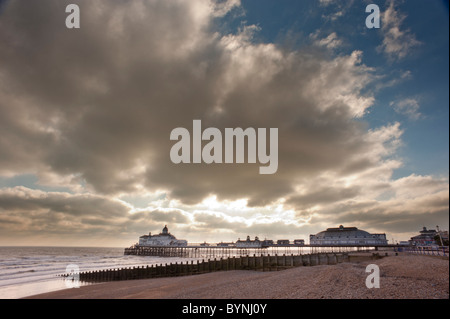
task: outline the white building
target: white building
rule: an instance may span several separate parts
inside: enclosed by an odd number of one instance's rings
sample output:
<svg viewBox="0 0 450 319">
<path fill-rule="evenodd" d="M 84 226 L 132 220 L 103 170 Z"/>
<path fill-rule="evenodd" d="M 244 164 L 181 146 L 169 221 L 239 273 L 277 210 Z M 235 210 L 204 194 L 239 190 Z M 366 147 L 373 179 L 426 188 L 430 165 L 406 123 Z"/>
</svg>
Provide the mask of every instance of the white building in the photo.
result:
<svg viewBox="0 0 450 319">
<path fill-rule="evenodd" d="M 168 232 L 167 224 L 163 229 L 161 233 L 157 235 L 151 235 L 151 233 L 148 234 L 150 235 L 144 235 L 140 237 L 139 238 L 139 246 L 187 246 L 187 242 L 186 240 L 182 240 L 176 239 L 177 238 Z"/>
<path fill-rule="evenodd" d="M 310 235 L 310 244 L 313 245 L 356 245 L 386 245 L 388 242 L 386 238 L 386 234 L 371 234 L 365 231 L 359 229 L 355 227 L 345 227 L 341 224 L 338 228 L 329 228 L 325 231 L 320 232 L 315 235 Z"/>
<path fill-rule="evenodd" d="M 255 240 L 251 240 L 249 235 L 245 241 L 243 240 L 238 239 L 236 242 L 236 247 L 243 248 L 259 248 L 263 247 L 263 242 L 258 239 L 260 238 L 256 237 L 255 236 Z"/>
</svg>

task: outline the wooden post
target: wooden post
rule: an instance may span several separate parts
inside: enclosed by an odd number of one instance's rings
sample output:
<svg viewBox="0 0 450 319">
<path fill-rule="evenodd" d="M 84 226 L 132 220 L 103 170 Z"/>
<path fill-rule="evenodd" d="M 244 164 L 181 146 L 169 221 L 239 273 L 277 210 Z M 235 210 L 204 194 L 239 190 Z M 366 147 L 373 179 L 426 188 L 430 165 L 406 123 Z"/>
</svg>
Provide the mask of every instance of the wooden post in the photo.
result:
<svg viewBox="0 0 450 319">
<path fill-rule="evenodd" d="M 315 266 L 319 264 L 319 260 L 317 252 L 316 254 L 311 254 L 310 257 L 310 266 Z"/>
<path fill-rule="evenodd" d="M 294 260 L 293 262 L 294 257 L 292 253 L 291 255 L 287 255 L 286 258 L 285 266 L 290 268 L 294 266 Z"/>
<path fill-rule="evenodd" d="M 269 255 L 265 255 L 267 256 L 263 256 L 263 271 L 267 271 L 270 270 Z"/>
<path fill-rule="evenodd" d="M 242 269 L 242 257 L 240 256 L 236 258 L 235 261 L 235 269 L 240 270 Z"/>
<path fill-rule="evenodd" d="M 278 265 L 281 266 L 280 269 L 285 269 L 286 267 L 286 256 L 284 253 L 279 260 Z"/>
<path fill-rule="evenodd" d="M 293 257 L 293 265 L 294 267 L 303 266 L 302 257 L 302 255 L 296 255 L 294 256 Z"/>
<path fill-rule="evenodd" d="M 331 265 L 337 264 L 337 261 L 336 254 L 334 253 L 330 254 L 328 256 L 328 264 Z"/>
<path fill-rule="evenodd" d="M 269 270 L 271 271 L 275 271 L 277 269 L 276 266 L 277 264 L 276 255 L 269 255 Z"/>
<path fill-rule="evenodd" d="M 178 275 L 177 272 L 178 264 L 177 262 L 173 265 L 171 262 L 170 267 L 170 271 L 172 276 L 174 276 Z"/>
<path fill-rule="evenodd" d="M 242 261 L 243 261 L 242 265 L 243 269 L 248 269 L 249 265 L 249 256 L 247 255 L 245 256 L 244 256 Z"/>
<path fill-rule="evenodd" d="M 349 256 L 348 252 L 345 252 L 343 255 L 343 262 L 348 262 L 349 260 Z"/>
<path fill-rule="evenodd" d="M 323 254 L 319 254 L 319 265 L 327 265 L 328 263 L 328 261 L 327 254 L 321 253 Z"/>
</svg>

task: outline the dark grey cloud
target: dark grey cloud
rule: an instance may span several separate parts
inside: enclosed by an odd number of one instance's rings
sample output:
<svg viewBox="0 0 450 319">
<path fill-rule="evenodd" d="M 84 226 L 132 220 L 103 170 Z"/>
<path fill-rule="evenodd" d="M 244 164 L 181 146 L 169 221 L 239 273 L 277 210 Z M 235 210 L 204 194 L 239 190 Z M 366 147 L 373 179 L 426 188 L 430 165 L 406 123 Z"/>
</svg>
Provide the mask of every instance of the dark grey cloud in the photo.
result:
<svg viewBox="0 0 450 319">
<path fill-rule="evenodd" d="M 293 205 L 297 207 L 308 207 L 313 206 L 317 204 L 327 203 L 335 203 L 352 198 L 356 197 L 360 193 L 360 189 L 357 187 L 340 188 L 332 187 L 328 187 L 324 186 L 326 187 L 313 188 L 309 193 L 302 195 L 293 196 L 288 199 L 287 203 Z"/>
<path fill-rule="evenodd" d="M 390 198 L 379 200 L 368 200 L 366 197 L 358 200 L 347 200 L 330 206 L 321 210 L 321 214 L 314 219 L 312 223 L 318 223 L 355 224 L 364 229 L 374 230 L 379 232 L 402 233 L 412 233 L 422 226 L 433 227 L 437 225 L 448 225 L 449 217 L 449 206 L 448 185 L 445 180 L 433 180 L 428 177 L 416 176 L 412 176 L 395 181 L 391 186 L 393 194 Z"/>
<path fill-rule="evenodd" d="M 131 218 L 134 220 L 139 219 L 144 221 L 146 219 L 150 219 L 155 222 L 165 223 L 178 224 L 184 224 L 189 223 L 189 219 L 183 211 L 179 209 L 175 209 L 171 208 L 167 209 L 158 208 L 149 212 L 147 211 L 137 213 L 133 214 Z"/>
<path fill-rule="evenodd" d="M 362 52 L 356 51 L 349 55 L 331 56 L 317 48 L 302 47 L 295 51 L 255 41 L 256 26 L 246 26 L 236 34 L 220 34 L 217 18 L 239 5 L 239 1 L 93 1 L 45 1 L 11 1 L 3 8 L 0 23 L 0 175 L 34 174 L 50 183 L 65 183 L 80 192 L 76 194 L 49 193 L 41 198 L 0 194 L 1 225 L 21 225 L 22 229 L 49 231 L 59 229 L 102 233 L 115 232 L 124 236 L 132 232 L 147 232 L 163 223 L 175 223 L 182 234 L 202 229 L 206 232 L 217 227 L 229 232 L 260 231 L 313 231 L 323 224 L 310 228 L 303 222 L 331 215 L 333 203 L 353 202 L 353 208 L 375 199 L 386 191 L 399 191 L 391 179 L 392 170 L 402 164 L 393 158 L 403 132 L 397 122 L 371 130 L 362 118 L 375 99 L 364 91 L 373 78 L 372 69 L 361 63 Z M 183 126 L 191 131 L 193 119 L 201 119 L 203 128 L 279 128 L 279 166 L 275 175 L 258 175 L 259 164 L 221 165 L 174 165 L 168 156 L 173 143 L 169 138 L 172 129 Z M 277 212 L 273 213 L 272 225 L 245 220 L 232 219 L 226 210 L 220 215 L 195 213 L 196 206 L 211 194 L 217 196 L 217 201 L 247 199 L 248 207 L 256 208 L 280 202 L 296 212 L 290 224 L 277 220 Z M 142 192 L 166 192 L 166 201 L 177 201 L 178 206 L 153 207 L 137 212 L 113 198 Z M 81 8 L 81 29 L 65 29 L 65 5 L 76 2 Z M 389 219 L 389 207 L 369 213 Z"/>
<path fill-rule="evenodd" d="M 152 230 L 158 230 L 165 224 L 170 223 L 171 225 L 188 223 L 188 216 L 178 209 L 165 209 L 161 208 L 150 211 L 146 210 L 135 212 L 128 205 L 121 201 L 98 195 L 75 194 L 39 191 L 19 186 L 14 188 L 7 188 L 0 190 L 0 242 L 8 238 L 21 238 L 25 237 L 34 238 L 39 234 L 47 235 L 50 239 L 56 235 L 61 236 L 63 241 L 69 238 L 75 243 L 89 243 L 91 237 L 101 236 L 114 239 L 113 244 L 122 241 L 124 237 L 134 241 L 140 235 Z M 54 245 L 58 245 L 57 241 L 50 242 Z M 90 245 L 96 245 L 92 241 Z"/>
<path fill-rule="evenodd" d="M 93 195 L 60 193 L 48 193 L 30 189 L 23 187 L 14 187 L 16 188 L 3 189 L 0 193 L 0 208 L 5 211 L 32 211 L 43 210 L 47 212 L 63 213 L 67 216 L 72 216 L 75 218 L 87 216 L 107 217 L 116 218 L 122 216 L 128 211 L 127 207 L 119 202 L 102 197 Z"/>
<path fill-rule="evenodd" d="M 364 154 L 370 147 L 362 137 L 366 126 L 353 121 L 352 106 L 342 101 L 327 101 L 313 93 L 337 92 L 357 97 L 360 87 L 351 84 L 367 82 L 368 78 L 365 65 L 359 65 L 356 57 L 342 57 L 333 62 L 300 52 L 284 52 L 271 45 L 252 45 L 250 28 L 241 34 L 221 37 L 213 32 L 211 12 L 200 14 L 193 10 L 211 10 L 203 1 L 193 5 L 183 2 L 164 3 L 160 1 L 136 2 L 130 5 L 115 1 L 93 3 L 80 1 L 83 22 L 80 30 L 68 30 L 61 23 L 63 16 L 57 12 L 64 7 L 64 2 L 45 1 L 35 4 L 12 2 L 2 20 L 1 42 L 7 43 L 0 52 L 3 63 L 1 69 L 11 88 L 2 104 L 2 114 L 14 113 L 6 119 L 8 132 L 2 144 L 8 155 L 2 162 L 3 170 L 46 169 L 61 175 L 78 174 L 96 191 L 105 194 L 134 191 L 139 183 L 150 189 L 163 188 L 173 197 L 189 203 L 198 202 L 209 194 L 217 194 L 220 198 L 233 199 L 248 196 L 250 205 L 265 204 L 293 191 L 293 176 L 314 176 L 319 171 L 348 164 L 349 154 Z M 276 176 L 259 176 L 256 165 L 175 165 L 167 158 L 172 144 L 169 140 L 170 130 L 179 126 L 191 128 L 193 119 L 202 119 L 204 127 L 279 127 L 279 170 Z M 349 79 L 348 86 L 340 84 Z M 143 170 L 135 172 L 140 164 Z"/>
</svg>

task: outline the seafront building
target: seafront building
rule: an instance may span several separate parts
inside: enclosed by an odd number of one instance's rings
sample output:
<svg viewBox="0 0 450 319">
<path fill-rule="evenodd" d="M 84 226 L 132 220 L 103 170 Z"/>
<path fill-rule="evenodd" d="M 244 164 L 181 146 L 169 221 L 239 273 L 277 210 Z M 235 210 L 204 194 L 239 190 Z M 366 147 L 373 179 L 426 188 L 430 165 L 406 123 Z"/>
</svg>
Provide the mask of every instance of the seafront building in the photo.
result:
<svg viewBox="0 0 450 319">
<path fill-rule="evenodd" d="M 185 240 L 181 240 L 177 239 L 174 235 L 170 234 L 168 230 L 167 225 L 165 225 L 165 226 L 160 234 L 156 235 L 151 235 L 151 233 L 139 237 L 139 246 L 187 246 L 187 241 Z"/>
<path fill-rule="evenodd" d="M 438 234 L 437 230 L 431 229 L 433 230 L 427 229 L 425 226 L 420 232 L 419 230 L 419 235 L 411 237 L 409 241 L 411 245 L 416 246 L 430 246 L 437 245 L 436 242 L 435 238 Z"/>
<path fill-rule="evenodd" d="M 326 230 L 310 236 L 310 245 L 322 246 L 345 245 L 350 246 L 387 245 L 388 241 L 385 233 L 372 233 L 353 227 L 345 227 L 341 225 L 337 228 L 327 228 Z M 219 247 L 254 248 L 258 248 L 282 246 L 304 246 L 306 242 L 302 239 L 295 239 L 292 245 L 289 239 L 278 240 L 275 244 L 273 240 L 261 240 L 256 236 L 253 241 L 248 235 L 246 240 L 238 239 L 235 243 L 231 242 L 222 242 L 213 245 Z M 151 234 L 139 236 L 139 243 L 135 246 L 146 247 L 158 247 L 162 246 L 177 247 L 183 247 L 188 246 L 187 240 L 178 239 L 168 231 L 167 224 L 158 235 Z M 434 237 L 437 231 L 427 231 L 425 227 L 419 236 L 416 236 L 410 239 L 415 240 L 418 245 L 424 245 L 434 242 Z M 197 245 L 204 246 L 213 246 L 205 242 Z"/>
<path fill-rule="evenodd" d="M 387 245 L 388 241 L 386 238 L 386 234 L 372 234 L 354 227 L 345 227 L 341 225 L 337 228 L 328 228 L 324 231 L 318 233 L 314 235 L 310 235 L 310 245 L 321 245 L 325 246 L 334 245 L 352 245 L 356 246 L 361 245 Z"/>
<path fill-rule="evenodd" d="M 263 247 L 263 241 L 260 241 L 258 237 L 256 236 L 254 240 L 251 240 L 249 236 L 248 235 L 246 240 L 241 240 L 239 238 L 236 242 L 235 246 L 239 248 L 259 248 Z"/>
<path fill-rule="evenodd" d="M 448 231 L 439 231 L 438 229 L 438 233 L 440 234 L 440 237 L 443 242 L 441 245 L 446 246 L 448 246 L 449 239 L 449 235 Z"/>
</svg>

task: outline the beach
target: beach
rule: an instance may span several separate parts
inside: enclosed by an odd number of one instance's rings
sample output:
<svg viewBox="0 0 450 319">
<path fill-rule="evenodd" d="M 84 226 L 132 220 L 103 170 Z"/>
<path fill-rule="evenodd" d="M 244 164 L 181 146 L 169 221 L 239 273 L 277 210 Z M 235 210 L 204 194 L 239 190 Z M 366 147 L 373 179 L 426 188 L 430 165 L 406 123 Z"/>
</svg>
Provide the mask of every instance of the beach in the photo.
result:
<svg viewBox="0 0 450 319">
<path fill-rule="evenodd" d="M 449 299 L 449 260 L 441 257 L 424 256 L 401 254 L 397 256 L 391 256 L 376 260 L 356 262 L 348 262 L 335 265 L 323 265 L 308 267 L 297 267 L 281 271 L 265 272 L 238 270 L 240 271 L 226 271 L 189 276 L 122 281 L 103 283 L 52 292 L 28 297 L 34 299 Z M 371 274 L 366 272 L 366 267 L 369 263 L 379 265 L 380 275 L 380 288 L 366 288 L 366 277 Z"/>
<path fill-rule="evenodd" d="M 67 288 L 66 284 L 58 275 L 66 272 L 67 265 L 76 265 L 82 271 L 89 271 L 105 269 L 118 268 L 133 267 L 145 265 L 155 265 L 168 262 L 168 259 L 155 256 L 126 256 L 123 252 L 123 248 L 111 247 L 36 247 L 32 246 L 26 247 L 15 247 L 0 247 L 0 299 L 16 299 L 38 294 L 50 292 Z M 173 262 L 179 262 L 189 260 L 174 257 L 169 259 Z"/>
</svg>

